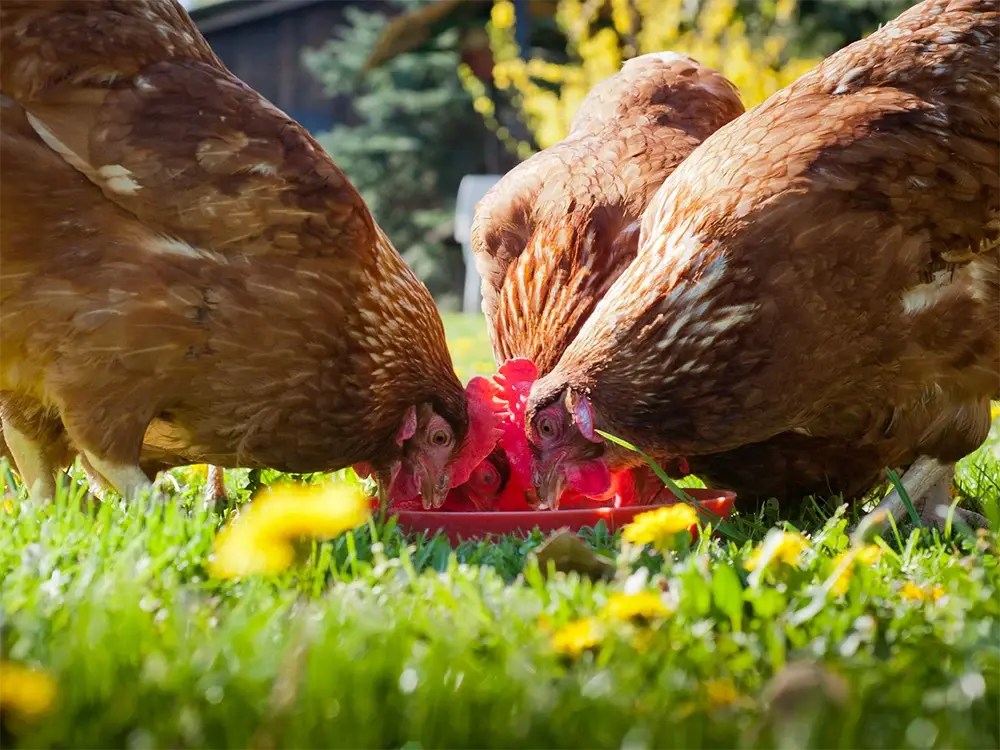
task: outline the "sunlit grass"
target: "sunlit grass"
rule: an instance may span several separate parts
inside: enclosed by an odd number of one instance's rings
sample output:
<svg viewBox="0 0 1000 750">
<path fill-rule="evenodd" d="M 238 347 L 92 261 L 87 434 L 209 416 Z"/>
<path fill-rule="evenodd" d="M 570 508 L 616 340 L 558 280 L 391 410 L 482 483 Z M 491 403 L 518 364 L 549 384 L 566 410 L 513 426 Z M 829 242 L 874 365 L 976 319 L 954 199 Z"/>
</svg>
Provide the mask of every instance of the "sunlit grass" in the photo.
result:
<svg viewBox="0 0 1000 750">
<path fill-rule="evenodd" d="M 491 376 L 496 369 L 486 328 L 485 318 L 481 315 L 468 315 L 457 313 L 443 315 L 449 346 L 456 371 L 462 381 L 467 382 L 472 376 Z"/>
<path fill-rule="evenodd" d="M 825 709 L 836 721 L 808 720 L 817 740 L 805 746 L 898 747 L 919 730 L 930 747 L 965 748 L 996 746 L 1000 672 L 1000 608 L 996 534 L 944 541 L 927 532 L 879 543 L 885 554 L 865 555 L 846 578 L 838 568 L 848 544 L 843 518 L 807 533 L 792 556 L 766 541 L 740 545 L 709 538 L 661 555 L 652 548 L 631 548 L 609 583 L 593 583 L 574 574 L 546 578 L 530 556 L 542 537 L 464 544 L 453 550 L 442 538 L 405 539 L 390 520 L 366 525 L 333 541 L 306 544 L 300 561 L 286 571 L 231 580 L 212 578 L 213 544 L 224 518 L 179 500 L 162 505 L 106 503 L 86 511 L 64 494 L 54 506 L 39 509 L 16 496 L 13 512 L 0 514 L 3 662 L 32 667 L 44 677 L 27 709 L 4 708 L 4 724 L 23 747 L 321 747 L 456 747 L 617 747 L 639 734 L 653 747 L 776 747 L 790 727 L 769 701 L 789 663 L 818 670 L 842 689 Z M 616 556 L 618 540 L 600 528 L 584 536 L 601 554 Z"/>
</svg>

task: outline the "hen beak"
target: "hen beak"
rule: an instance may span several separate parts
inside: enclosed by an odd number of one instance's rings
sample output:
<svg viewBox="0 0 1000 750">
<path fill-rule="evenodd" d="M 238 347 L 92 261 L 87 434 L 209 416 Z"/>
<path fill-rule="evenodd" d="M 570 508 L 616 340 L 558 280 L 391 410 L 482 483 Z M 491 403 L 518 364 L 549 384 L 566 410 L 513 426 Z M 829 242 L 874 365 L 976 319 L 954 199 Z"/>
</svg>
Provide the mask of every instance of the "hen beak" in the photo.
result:
<svg viewBox="0 0 1000 750">
<path fill-rule="evenodd" d="M 540 476 L 536 478 L 535 485 L 539 507 L 543 509 L 558 510 L 560 499 L 566 484 L 565 477 L 559 469 L 559 465 L 557 461 L 553 466 Z"/>
<path fill-rule="evenodd" d="M 448 492 L 450 488 L 450 476 L 446 473 L 442 473 L 439 477 L 435 478 L 431 472 L 425 471 L 422 476 L 421 483 L 421 497 L 423 508 L 427 510 L 440 508 L 446 502 Z"/>
<path fill-rule="evenodd" d="M 525 498 L 528 505 L 532 510 L 536 510 L 541 509 L 541 504 L 539 500 L 537 491 L 535 487 L 528 487 L 524 489 Z"/>
</svg>

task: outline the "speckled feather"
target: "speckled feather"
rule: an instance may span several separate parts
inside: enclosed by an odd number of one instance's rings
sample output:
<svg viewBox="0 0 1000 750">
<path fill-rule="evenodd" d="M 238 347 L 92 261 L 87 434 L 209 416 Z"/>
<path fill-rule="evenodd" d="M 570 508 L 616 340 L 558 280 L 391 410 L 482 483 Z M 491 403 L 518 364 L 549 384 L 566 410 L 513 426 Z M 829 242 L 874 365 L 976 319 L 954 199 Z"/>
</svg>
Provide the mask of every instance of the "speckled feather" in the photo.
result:
<svg viewBox="0 0 1000 750">
<path fill-rule="evenodd" d="M 427 402 L 449 421 L 460 441 L 468 428 L 463 389 L 452 368 L 441 321 L 431 298 L 375 223 L 356 190 L 304 129 L 236 78 L 217 59 L 182 8 L 170 0 L 4 2 L 0 8 L 0 88 L 2 92 L 2 361 L 0 387 L 34 403 L 34 408 L 16 407 L 5 393 L 3 415 L 31 433 L 52 428 L 62 420 L 75 445 L 120 462 L 131 462 L 149 420 L 147 453 L 180 454 L 185 460 L 301 471 L 334 469 L 365 460 L 382 466 L 400 453 L 394 437 L 408 406 Z"/>
<path fill-rule="evenodd" d="M 641 215 L 661 183 L 705 137 L 744 111 L 736 89 L 721 75 L 680 54 L 665 53 L 647 55 L 628 61 L 620 72 L 592 88 L 575 117 L 568 138 L 519 165 L 494 186 L 477 207 L 472 234 L 478 269 L 483 277 L 484 310 L 488 318 L 495 355 L 499 363 L 516 356 L 531 359 L 543 375 L 550 370 L 608 288 L 635 257 Z"/>
<path fill-rule="evenodd" d="M 589 396 L 602 427 L 662 456 L 687 455 L 694 471 L 707 470 L 718 483 L 753 490 L 795 486 L 797 492 L 871 486 L 882 466 L 906 466 L 922 453 L 952 461 L 979 446 L 989 430 L 989 398 L 1000 394 L 1000 264 L 998 260 L 1000 131 L 997 4 L 988 0 L 930 0 L 916 6 L 872 35 L 838 52 L 804 77 L 708 138 L 666 181 L 644 216 L 638 256 L 605 296 L 550 376 L 535 384 L 528 419 L 569 388 Z M 804 475 L 802 481 L 767 476 L 769 455 Z M 615 469 L 636 459 L 614 448 L 608 452 Z"/>
</svg>

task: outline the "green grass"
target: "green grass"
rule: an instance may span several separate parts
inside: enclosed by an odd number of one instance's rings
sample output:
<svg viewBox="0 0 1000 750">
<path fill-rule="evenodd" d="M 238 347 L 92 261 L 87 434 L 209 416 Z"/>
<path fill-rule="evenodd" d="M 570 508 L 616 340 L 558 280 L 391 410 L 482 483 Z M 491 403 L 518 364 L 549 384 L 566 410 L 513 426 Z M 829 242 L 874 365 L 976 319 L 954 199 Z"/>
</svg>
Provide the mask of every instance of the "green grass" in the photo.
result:
<svg viewBox="0 0 1000 750">
<path fill-rule="evenodd" d="M 935 532 L 903 529 L 885 534 L 882 559 L 857 571 L 842 596 L 829 590 L 836 554 L 846 548 L 845 519 L 818 500 L 733 521 L 752 540 L 744 544 L 711 538 L 670 557 L 626 549 L 602 527 L 583 535 L 596 551 L 616 562 L 615 580 L 596 584 L 575 574 L 545 576 L 531 555 L 543 537 L 449 546 L 442 538 L 405 538 L 391 521 L 380 520 L 337 540 L 307 545 L 302 563 L 278 577 L 217 582 L 206 573 L 214 536 L 224 517 L 198 507 L 199 478 L 178 469 L 173 503 L 81 506 L 79 485 L 47 508 L 33 506 L 8 485 L 0 518 L 0 643 L 3 659 L 39 666 L 54 678 L 59 695 L 48 716 L 34 718 L 3 712 L 4 747 L 820 747 L 984 748 L 1000 746 L 1000 535 L 942 537 Z M 674 611 L 668 618 L 647 625 L 606 622 L 598 645 L 575 658 L 556 652 L 552 630 L 600 612 L 611 592 L 661 589 Z M 749 577 L 742 563 L 775 522 L 809 531 L 811 548 L 795 568 L 775 567 L 773 576 Z M 996 437 L 963 464 L 959 479 L 963 491 L 995 516 L 1000 483 Z M 479 321 L 454 316 L 445 320 L 456 349 L 456 366 L 464 377 L 489 370 L 490 353 Z M 226 478 L 237 500 L 246 499 L 247 471 L 230 471 Z M 939 587 L 940 598 L 915 601 L 904 596 L 908 582 L 926 592 Z"/>
<path fill-rule="evenodd" d="M 496 366 L 494 362 L 483 315 L 467 315 L 459 313 L 443 314 L 446 332 L 451 350 L 456 371 L 463 383 L 475 375 L 488 376 L 495 372 Z"/>
</svg>

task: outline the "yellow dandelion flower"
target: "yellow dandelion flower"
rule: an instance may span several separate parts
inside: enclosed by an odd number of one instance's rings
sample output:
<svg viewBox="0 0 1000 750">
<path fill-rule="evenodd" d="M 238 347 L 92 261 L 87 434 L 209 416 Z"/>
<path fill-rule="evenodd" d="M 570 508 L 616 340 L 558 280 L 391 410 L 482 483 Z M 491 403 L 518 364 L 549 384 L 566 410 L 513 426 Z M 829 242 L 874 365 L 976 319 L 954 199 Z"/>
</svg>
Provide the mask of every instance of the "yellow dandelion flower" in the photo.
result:
<svg viewBox="0 0 1000 750">
<path fill-rule="evenodd" d="M 634 594 L 616 593 L 612 594 L 602 611 L 602 615 L 610 619 L 619 621 L 650 620 L 665 618 L 670 614 L 670 610 L 664 603 L 661 596 L 651 591 L 645 591 Z"/>
<path fill-rule="evenodd" d="M 638 545 L 653 544 L 659 547 L 670 546 L 677 534 L 688 530 L 697 523 L 697 514 L 691 506 L 684 503 L 660 507 L 655 510 L 639 514 L 633 520 L 623 531 L 622 538 L 629 543 Z"/>
<path fill-rule="evenodd" d="M 990 414 L 991 420 L 997 420 L 1000 416 L 1000 404 L 995 403 L 991 404 Z"/>
<path fill-rule="evenodd" d="M 295 559 L 295 549 L 290 542 L 276 540 L 268 536 L 266 530 L 235 523 L 232 528 L 225 529 L 217 535 L 213 557 L 209 569 L 212 576 L 218 578 L 230 578 L 258 574 L 272 574 L 280 572 L 291 566 Z"/>
<path fill-rule="evenodd" d="M 941 586 L 935 586 L 932 588 L 921 587 L 908 580 L 900 590 L 900 596 L 905 599 L 911 601 L 936 601 L 944 595 L 945 591 Z"/>
<path fill-rule="evenodd" d="M 871 544 L 852 550 L 847 550 L 837 555 L 833 561 L 835 571 L 849 556 L 853 556 L 853 560 L 848 564 L 833 583 L 832 591 L 840 596 L 845 593 L 853 576 L 855 566 L 859 564 L 867 566 L 873 565 L 881 559 L 882 550 L 878 545 Z"/>
<path fill-rule="evenodd" d="M 214 577 L 227 578 L 260 573 L 276 573 L 291 565 L 295 556 L 293 541 L 300 538 L 331 538 L 363 524 L 370 516 L 370 505 L 360 488 L 339 484 L 300 486 L 288 484 L 269 489 L 251 504 L 250 508 L 222 531 L 216 538 L 214 559 L 209 569 Z"/>
<path fill-rule="evenodd" d="M 55 681 L 45 672 L 16 663 L 5 661 L 0 663 L 0 710 L 7 711 L 29 717 L 37 717 L 48 713 L 54 705 L 57 695 L 57 687 Z"/>
<path fill-rule="evenodd" d="M 515 20 L 515 8 L 513 3 L 509 0 L 499 0 L 493 4 L 491 11 L 491 23 L 495 29 L 508 29 L 514 26 Z"/>
<path fill-rule="evenodd" d="M 15 511 L 15 507 L 12 501 L 8 500 L 5 500 L 2 506 L 4 511 L 9 514 L 13 514 Z"/>
<path fill-rule="evenodd" d="M 883 553 L 882 548 L 875 544 L 869 544 L 859 549 L 855 559 L 857 563 L 869 566 L 873 565 L 881 560 Z"/>
<path fill-rule="evenodd" d="M 685 719 L 693 715 L 697 712 L 699 707 L 698 704 L 692 701 L 685 701 L 677 706 L 674 713 L 678 719 Z"/>
<path fill-rule="evenodd" d="M 551 643 L 554 650 L 562 654 L 575 657 L 599 645 L 604 636 L 603 629 L 599 621 L 593 617 L 588 617 L 568 623 L 552 635 Z"/>
<path fill-rule="evenodd" d="M 753 551 L 749 559 L 745 561 L 744 565 L 747 570 L 755 570 L 760 564 L 766 553 L 771 552 L 766 561 L 772 562 L 776 561 L 788 566 L 796 566 L 803 551 L 809 548 L 809 542 L 800 534 L 792 532 L 780 531 L 776 537 L 767 539 Z"/>
<path fill-rule="evenodd" d="M 710 709 L 716 709 L 725 707 L 731 705 L 737 701 L 739 696 L 731 681 L 727 680 L 713 680 L 706 685 L 706 699 Z"/>
</svg>

